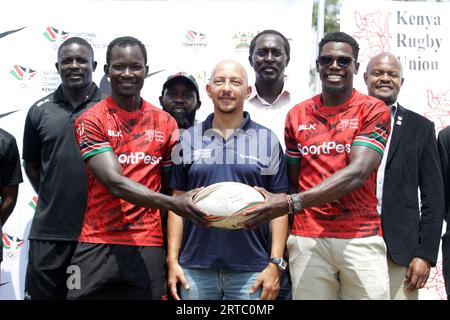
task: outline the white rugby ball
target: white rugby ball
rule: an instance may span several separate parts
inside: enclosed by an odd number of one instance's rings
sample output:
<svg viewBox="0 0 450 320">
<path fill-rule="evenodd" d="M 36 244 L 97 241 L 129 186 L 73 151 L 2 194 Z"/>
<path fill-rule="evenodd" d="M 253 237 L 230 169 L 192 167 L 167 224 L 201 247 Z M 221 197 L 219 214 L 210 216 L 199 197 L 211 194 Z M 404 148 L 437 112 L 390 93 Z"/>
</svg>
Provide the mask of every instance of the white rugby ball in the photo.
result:
<svg viewBox="0 0 450 320">
<path fill-rule="evenodd" d="M 252 187 L 248 185 L 236 182 L 221 182 L 209 186 L 203 189 L 194 196 L 193 201 L 202 211 L 206 213 L 205 218 L 215 227 L 227 229 L 239 229 L 243 227 L 237 224 L 253 217 L 253 215 L 245 216 L 241 213 L 265 203 L 265 199 L 263 195 Z"/>
</svg>

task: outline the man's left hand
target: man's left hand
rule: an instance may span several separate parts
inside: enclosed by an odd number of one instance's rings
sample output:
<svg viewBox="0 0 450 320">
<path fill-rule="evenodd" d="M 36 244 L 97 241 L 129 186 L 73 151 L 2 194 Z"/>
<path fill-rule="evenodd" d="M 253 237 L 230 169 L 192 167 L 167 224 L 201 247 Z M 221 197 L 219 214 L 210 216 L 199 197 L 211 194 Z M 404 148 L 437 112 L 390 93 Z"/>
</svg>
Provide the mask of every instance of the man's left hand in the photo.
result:
<svg viewBox="0 0 450 320">
<path fill-rule="evenodd" d="M 262 285 L 263 289 L 259 300 L 274 300 L 277 298 L 280 288 L 280 282 L 282 273 L 278 266 L 270 262 L 267 267 L 263 270 L 254 283 L 251 288 L 251 293 L 253 293 Z"/>
</svg>

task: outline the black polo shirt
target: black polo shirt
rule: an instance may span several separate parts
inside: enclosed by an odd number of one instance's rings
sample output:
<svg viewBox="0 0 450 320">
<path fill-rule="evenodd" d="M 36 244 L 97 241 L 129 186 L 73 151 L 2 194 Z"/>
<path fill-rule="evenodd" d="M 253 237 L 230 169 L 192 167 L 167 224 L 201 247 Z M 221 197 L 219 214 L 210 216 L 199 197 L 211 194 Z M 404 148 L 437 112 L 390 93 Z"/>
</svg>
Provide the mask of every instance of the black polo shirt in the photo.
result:
<svg viewBox="0 0 450 320">
<path fill-rule="evenodd" d="M 30 232 L 28 239 L 67 241 L 77 241 L 80 233 L 87 200 L 87 178 L 79 147 L 76 142 L 74 120 L 83 112 L 107 96 L 101 92 L 94 83 L 84 102 L 75 108 L 65 101 L 62 92 L 62 86 L 59 86 L 55 92 L 36 102 L 29 110 L 25 124 L 23 147 L 23 160 L 41 163 L 41 170 L 38 201 Z"/>
<path fill-rule="evenodd" d="M 22 182 L 22 175 L 21 170 L 20 157 L 18 149 L 15 138 L 10 134 L 4 130 L 0 129 L 0 187 L 16 186 Z M 2 260 L 2 247 L 0 244 L 0 263 Z M 1 223 L 0 224 L 0 234 L 2 234 Z"/>
</svg>

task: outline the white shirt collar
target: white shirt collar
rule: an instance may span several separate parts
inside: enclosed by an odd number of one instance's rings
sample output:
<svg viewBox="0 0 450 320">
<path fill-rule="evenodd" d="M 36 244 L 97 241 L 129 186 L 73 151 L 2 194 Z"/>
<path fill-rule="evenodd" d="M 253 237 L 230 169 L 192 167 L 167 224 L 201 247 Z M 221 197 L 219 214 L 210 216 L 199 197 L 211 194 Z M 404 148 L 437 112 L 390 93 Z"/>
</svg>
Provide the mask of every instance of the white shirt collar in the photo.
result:
<svg viewBox="0 0 450 320">
<path fill-rule="evenodd" d="M 252 92 L 249 98 L 248 99 L 249 102 L 257 102 L 257 101 L 262 105 L 268 107 L 276 107 L 279 101 L 280 103 L 284 105 L 286 103 L 282 100 L 289 99 L 290 99 L 292 88 L 290 88 L 290 84 L 289 77 L 285 75 L 284 80 L 283 88 L 281 92 L 278 96 L 274 101 L 275 102 L 270 103 L 264 100 L 258 93 L 255 84 L 252 85 Z"/>
</svg>

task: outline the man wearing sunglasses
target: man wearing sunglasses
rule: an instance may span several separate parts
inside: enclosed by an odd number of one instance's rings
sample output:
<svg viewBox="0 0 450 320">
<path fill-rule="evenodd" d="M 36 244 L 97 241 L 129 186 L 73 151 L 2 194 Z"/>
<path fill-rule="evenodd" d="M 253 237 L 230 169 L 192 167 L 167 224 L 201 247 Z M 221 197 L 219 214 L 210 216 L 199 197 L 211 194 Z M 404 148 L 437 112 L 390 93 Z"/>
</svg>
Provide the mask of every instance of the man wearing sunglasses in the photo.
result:
<svg viewBox="0 0 450 320">
<path fill-rule="evenodd" d="M 293 228 L 287 242 L 293 290 L 293 299 L 389 299 L 389 284 L 385 245 L 382 236 L 380 216 L 377 211 L 376 184 L 377 169 L 381 161 L 390 127 L 390 116 L 388 108 L 382 101 L 360 93 L 353 89 L 353 76 L 357 74 L 359 66 L 357 61 L 359 46 L 355 39 L 343 32 L 329 33 L 319 42 L 319 55 L 316 61 L 316 69 L 322 81 L 322 93 L 299 104 L 290 110 L 286 118 L 285 129 L 286 156 L 290 184 L 300 192 L 286 196 L 272 194 L 258 188 L 266 196 L 267 204 L 247 212 L 260 214 L 243 225 L 252 227 L 262 222 L 287 214 L 294 214 Z"/>
<path fill-rule="evenodd" d="M 388 251 L 388 263 L 391 299 L 418 300 L 418 289 L 423 288 L 427 281 L 431 267 L 436 265 L 443 219 L 444 203 L 443 185 L 440 169 L 439 156 L 434 125 L 430 120 L 401 106 L 397 101 L 403 81 L 401 64 L 392 53 L 385 52 L 375 56 L 369 61 L 364 77 L 369 95 L 384 101 L 391 111 L 391 134 L 388 140 L 385 155 L 378 171 L 377 195 L 379 199 L 378 208 L 381 215 L 384 237 Z M 419 207 L 418 189 L 420 189 L 420 205 Z"/>
</svg>

